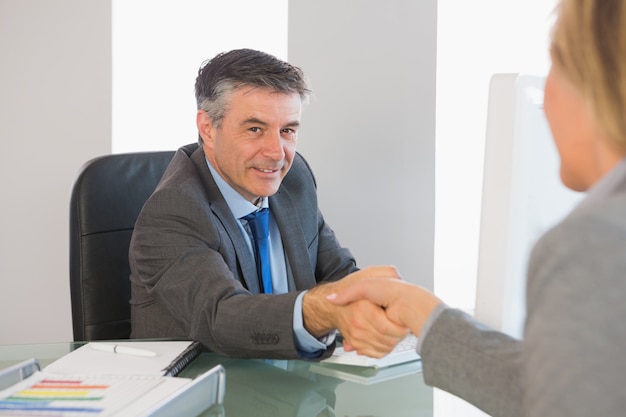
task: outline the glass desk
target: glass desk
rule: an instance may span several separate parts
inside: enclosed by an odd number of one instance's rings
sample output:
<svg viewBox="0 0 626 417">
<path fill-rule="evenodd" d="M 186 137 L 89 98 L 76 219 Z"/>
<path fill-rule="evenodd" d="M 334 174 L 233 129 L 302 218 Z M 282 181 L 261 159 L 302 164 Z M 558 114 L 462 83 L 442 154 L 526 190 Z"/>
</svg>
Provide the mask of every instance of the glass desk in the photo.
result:
<svg viewBox="0 0 626 417">
<path fill-rule="evenodd" d="M 280 417 L 312 417 L 339 416 L 343 417 L 378 416 L 384 417 L 450 415 L 476 416 L 469 405 L 454 408 L 454 414 L 438 414 L 433 412 L 433 391 L 438 391 L 424 384 L 418 361 L 403 365 L 402 372 L 392 378 L 378 381 L 382 374 L 354 375 L 347 373 L 329 376 L 342 368 L 323 366 L 315 363 L 295 360 L 287 361 L 241 359 L 226 358 L 206 351 L 192 362 L 179 376 L 192 378 L 219 364 L 226 369 L 226 386 L 223 410 L 206 411 L 202 416 L 251 417 L 275 416 Z M 42 368 L 83 343 L 45 344 L 0 346 L 0 369 L 4 368 L 30 358 L 38 359 Z M 462 401 L 446 396 L 444 401 Z M 451 411 L 448 403 L 443 409 Z M 358 382 L 346 380 L 358 378 Z M 468 414 L 458 410 L 469 410 Z"/>
</svg>

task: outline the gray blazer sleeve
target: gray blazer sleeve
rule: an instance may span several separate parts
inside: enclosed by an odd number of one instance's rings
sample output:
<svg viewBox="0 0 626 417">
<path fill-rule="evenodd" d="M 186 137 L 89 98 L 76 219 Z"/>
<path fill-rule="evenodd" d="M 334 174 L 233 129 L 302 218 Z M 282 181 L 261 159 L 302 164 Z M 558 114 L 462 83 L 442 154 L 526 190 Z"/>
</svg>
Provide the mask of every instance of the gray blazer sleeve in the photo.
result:
<svg viewBox="0 0 626 417">
<path fill-rule="evenodd" d="M 424 376 L 427 383 L 451 392 L 495 416 L 552 417 L 593 416 L 624 416 L 626 408 L 626 301 L 626 199 L 618 195 L 576 211 L 544 236 L 534 248 L 529 265 L 527 289 L 527 316 L 523 343 L 484 327 L 462 312 L 449 309 L 440 314 L 423 338 L 422 349 Z"/>
<path fill-rule="evenodd" d="M 443 389 L 464 399 L 491 415 L 505 417 L 520 417 L 522 396 L 521 383 L 521 342 L 499 332 L 492 330 L 473 320 L 473 318 L 460 310 L 446 309 L 438 317 L 424 336 L 421 347 L 421 353 L 423 364 L 424 379 L 427 384 Z"/>
</svg>

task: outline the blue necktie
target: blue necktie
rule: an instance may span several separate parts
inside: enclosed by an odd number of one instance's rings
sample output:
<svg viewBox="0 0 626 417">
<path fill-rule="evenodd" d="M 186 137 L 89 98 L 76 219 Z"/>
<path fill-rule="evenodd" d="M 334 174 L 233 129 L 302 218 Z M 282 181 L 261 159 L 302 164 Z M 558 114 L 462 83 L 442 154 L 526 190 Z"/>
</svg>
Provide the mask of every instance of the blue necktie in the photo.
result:
<svg viewBox="0 0 626 417">
<path fill-rule="evenodd" d="M 273 292 L 269 256 L 269 247 L 268 243 L 269 237 L 269 208 L 263 208 L 242 218 L 247 221 L 253 236 L 253 241 L 257 267 L 257 271 L 261 287 L 261 291 L 268 294 Z"/>
</svg>

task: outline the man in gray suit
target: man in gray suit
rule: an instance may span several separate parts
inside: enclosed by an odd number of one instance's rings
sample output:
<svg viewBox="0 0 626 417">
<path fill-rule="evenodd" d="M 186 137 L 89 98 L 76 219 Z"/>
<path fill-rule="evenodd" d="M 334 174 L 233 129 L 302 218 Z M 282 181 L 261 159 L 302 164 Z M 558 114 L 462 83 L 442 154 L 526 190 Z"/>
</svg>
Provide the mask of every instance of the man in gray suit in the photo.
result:
<svg viewBox="0 0 626 417">
<path fill-rule="evenodd" d="M 375 304 L 365 301 L 346 307 L 333 306 L 325 302 L 325 296 L 367 276 L 398 277 L 393 267 L 372 267 L 359 271 L 350 252 L 340 245 L 318 208 L 315 179 L 308 164 L 296 151 L 296 140 L 300 123 L 302 102 L 308 97 L 309 90 L 300 69 L 263 52 L 243 49 L 220 54 L 201 67 L 196 82 L 198 145 L 189 145 L 178 150 L 156 189 L 138 217 L 130 247 L 132 295 L 131 308 L 133 338 L 181 338 L 198 340 L 211 350 L 228 356 L 275 358 L 324 358 L 333 352 L 336 328 L 356 346 L 375 356 L 386 354 L 405 333 L 404 328 L 391 322 Z M 265 257 L 255 250 L 256 232 L 248 215 L 260 216 L 269 209 L 269 254 Z"/>
</svg>

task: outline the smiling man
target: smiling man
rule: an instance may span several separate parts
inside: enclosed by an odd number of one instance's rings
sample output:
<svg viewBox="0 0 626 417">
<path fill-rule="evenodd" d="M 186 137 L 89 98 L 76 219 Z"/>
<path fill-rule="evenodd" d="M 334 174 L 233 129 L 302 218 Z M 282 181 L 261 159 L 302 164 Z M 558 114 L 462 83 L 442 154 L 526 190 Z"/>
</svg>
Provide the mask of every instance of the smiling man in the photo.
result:
<svg viewBox="0 0 626 417">
<path fill-rule="evenodd" d="M 374 357 L 388 353 L 407 330 L 391 322 L 377 305 L 365 300 L 345 306 L 336 306 L 326 302 L 326 296 L 368 276 L 398 277 L 394 267 L 374 267 L 358 270 L 351 253 L 340 245 L 318 208 L 314 175 L 306 161 L 295 151 L 303 104 L 310 92 L 300 69 L 263 52 L 243 49 L 221 54 L 201 66 L 196 82 L 198 143 L 181 148 L 175 155 L 156 190 L 146 203 L 136 223 L 130 249 L 132 338 L 181 338 L 201 341 L 208 349 L 227 356 L 267 358 L 323 358 L 332 354 L 336 329 L 354 347 Z"/>
</svg>

